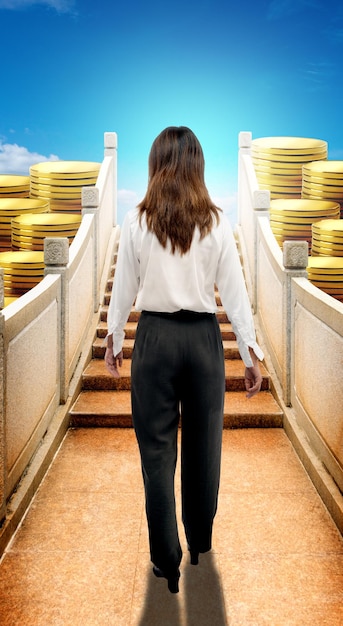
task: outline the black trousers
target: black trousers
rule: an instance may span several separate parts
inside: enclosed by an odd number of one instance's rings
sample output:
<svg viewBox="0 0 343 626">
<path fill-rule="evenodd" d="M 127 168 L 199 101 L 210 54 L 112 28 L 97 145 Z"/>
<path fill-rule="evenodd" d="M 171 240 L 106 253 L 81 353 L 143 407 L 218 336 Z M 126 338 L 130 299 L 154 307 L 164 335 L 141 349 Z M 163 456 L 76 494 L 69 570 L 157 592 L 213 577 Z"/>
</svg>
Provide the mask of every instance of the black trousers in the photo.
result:
<svg viewBox="0 0 343 626">
<path fill-rule="evenodd" d="M 222 440 L 224 388 L 225 383 L 223 349 L 219 326 L 215 315 L 183 311 L 172 314 L 142 312 L 138 325 L 132 361 L 131 384 L 133 422 L 140 451 L 145 492 L 151 561 L 165 572 L 174 572 L 179 566 L 182 556 L 175 511 L 174 477 L 177 458 L 177 444 L 179 420 L 181 414 L 181 462 L 182 518 L 189 548 L 195 551 L 205 552 L 211 549 L 213 519 L 216 515 L 219 484 Z"/>
</svg>

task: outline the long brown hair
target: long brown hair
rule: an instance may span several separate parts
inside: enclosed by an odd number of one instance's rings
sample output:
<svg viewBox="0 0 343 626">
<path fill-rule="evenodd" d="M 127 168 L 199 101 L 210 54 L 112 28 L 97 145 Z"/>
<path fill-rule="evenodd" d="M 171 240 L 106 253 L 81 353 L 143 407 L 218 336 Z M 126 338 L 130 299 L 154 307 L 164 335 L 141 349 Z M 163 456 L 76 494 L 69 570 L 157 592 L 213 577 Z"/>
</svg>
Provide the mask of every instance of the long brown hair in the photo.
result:
<svg viewBox="0 0 343 626">
<path fill-rule="evenodd" d="M 166 247 L 169 238 L 173 254 L 177 250 L 182 254 L 186 253 L 191 245 L 195 227 L 199 228 L 201 240 L 212 230 L 214 216 L 218 222 L 220 209 L 214 205 L 209 196 L 204 179 L 204 170 L 205 164 L 202 148 L 196 136 L 189 128 L 181 126 L 177 127 L 171 126 L 162 131 L 153 142 L 149 157 L 149 179 L 147 191 L 145 196 L 138 206 L 140 213 L 140 220 L 145 212 L 148 229 L 154 233 L 162 246 Z"/>
</svg>

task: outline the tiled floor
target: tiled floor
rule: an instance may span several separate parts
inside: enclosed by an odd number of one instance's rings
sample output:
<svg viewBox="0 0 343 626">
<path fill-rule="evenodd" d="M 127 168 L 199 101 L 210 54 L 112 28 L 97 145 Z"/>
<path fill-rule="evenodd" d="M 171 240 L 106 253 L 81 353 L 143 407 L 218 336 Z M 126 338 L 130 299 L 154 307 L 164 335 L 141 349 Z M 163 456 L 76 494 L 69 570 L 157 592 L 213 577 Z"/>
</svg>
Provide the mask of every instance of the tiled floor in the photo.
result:
<svg viewBox="0 0 343 626">
<path fill-rule="evenodd" d="M 0 626 L 265 626 L 343 626 L 343 541 L 297 459 L 282 429 L 224 431 L 222 475 L 218 515 L 215 522 L 213 551 L 200 557 L 200 566 L 190 566 L 181 523 L 180 534 L 185 552 L 181 568 L 180 593 L 174 596 L 168 592 L 166 582 L 153 576 L 149 559 L 143 493 L 137 448 L 132 429 L 82 429 L 69 431 L 21 527 L 0 563 Z"/>
</svg>

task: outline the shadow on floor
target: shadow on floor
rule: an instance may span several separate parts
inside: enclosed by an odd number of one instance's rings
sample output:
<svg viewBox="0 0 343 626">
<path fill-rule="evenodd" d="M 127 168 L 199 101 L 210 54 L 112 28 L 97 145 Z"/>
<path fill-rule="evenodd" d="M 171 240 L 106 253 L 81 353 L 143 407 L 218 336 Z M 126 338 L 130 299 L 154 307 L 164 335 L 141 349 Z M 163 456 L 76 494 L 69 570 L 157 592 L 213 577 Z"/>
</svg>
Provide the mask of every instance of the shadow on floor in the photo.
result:
<svg viewBox="0 0 343 626">
<path fill-rule="evenodd" d="M 167 589 L 167 582 L 163 579 L 156 579 L 152 573 L 149 576 L 148 586 L 145 599 L 145 604 L 138 625 L 140 626 L 186 626 L 228 626 L 226 615 L 223 593 L 219 575 L 214 560 L 212 552 L 200 556 L 200 562 L 198 566 L 184 565 L 180 581 L 180 593 L 173 595 Z"/>
</svg>

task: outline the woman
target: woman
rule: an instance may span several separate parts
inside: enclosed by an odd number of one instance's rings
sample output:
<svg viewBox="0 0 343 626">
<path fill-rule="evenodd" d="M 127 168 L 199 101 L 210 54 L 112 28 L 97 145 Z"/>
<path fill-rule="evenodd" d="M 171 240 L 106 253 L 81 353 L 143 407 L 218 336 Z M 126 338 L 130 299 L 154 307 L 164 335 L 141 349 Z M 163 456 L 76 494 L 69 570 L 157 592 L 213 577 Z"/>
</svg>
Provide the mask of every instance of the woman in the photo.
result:
<svg viewBox="0 0 343 626">
<path fill-rule="evenodd" d="M 225 375 L 222 340 L 216 316 L 215 284 L 235 332 L 241 356 L 245 364 L 245 382 L 248 398 L 260 391 L 261 377 L 258 361 L 264 356 L 256 342 L 252 316 L 235 242 L 229 223 L 210 199 L 204 180 L 204 158 L 200 143 L 191 130 L 185 127 L 168 127 L 154 140 L 149 157 L 149 180 L 146 195 L 137 208 L 126 215 L 122 229 L 116 271 L 108 315 L 108 340 L 105 359 L 108 370 L 117 378 L 122 364 L 123 330 L 134 301 L 137 310 L 141 312 L 132 359 L 131 390 L 133 422 L 140 450 L 145 493 L 151 557 L 155 576 L 167 578 L 169 591 L 178 592 L 179 570 L 182 555 L 175 513 L 174 478 L 177 453 L 177 436 L 180 415 L 182 425 L 181 448 L 182 516 L 192 564 L 198 564 L 198 555 L 211 549 L 213 519 L 216 513 L 219 484 Z"/>
</svg>

